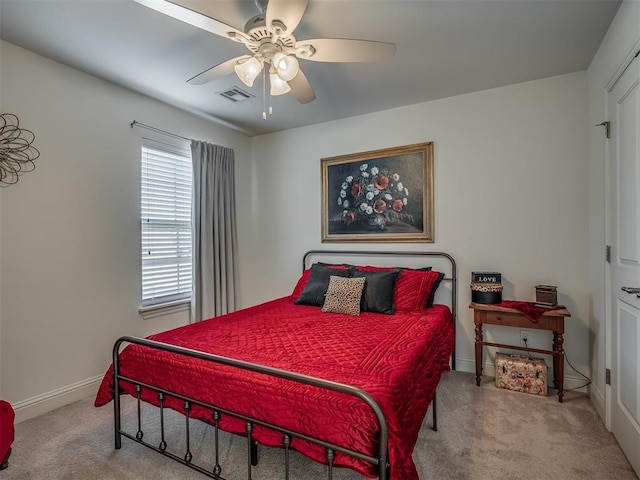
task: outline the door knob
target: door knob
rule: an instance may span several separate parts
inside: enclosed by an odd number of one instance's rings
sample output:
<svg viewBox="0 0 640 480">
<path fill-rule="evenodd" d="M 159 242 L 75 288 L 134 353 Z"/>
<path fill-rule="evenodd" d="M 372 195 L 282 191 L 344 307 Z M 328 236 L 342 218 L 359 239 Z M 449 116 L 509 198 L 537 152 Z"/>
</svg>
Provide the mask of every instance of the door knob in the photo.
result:
<svg viewBox="0 0 640 480">
<path fill-rule="evenodd" d="M 635 294 L 639 296 L 640 296 L 640 287 L 626 287 L 625 286 L 621 287 L 622 292 L 623 291 L 630 294 Z"/>
</svg>

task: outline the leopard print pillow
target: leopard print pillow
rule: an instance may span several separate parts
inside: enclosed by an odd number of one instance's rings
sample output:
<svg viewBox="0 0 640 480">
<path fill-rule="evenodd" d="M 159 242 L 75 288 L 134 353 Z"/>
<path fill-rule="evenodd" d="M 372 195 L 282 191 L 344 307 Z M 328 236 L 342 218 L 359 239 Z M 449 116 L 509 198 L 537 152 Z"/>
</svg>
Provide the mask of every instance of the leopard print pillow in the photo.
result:
<svg viewBox="0 0 640 480">
<path fill-rule="evenodd" d="M 366 278 L 348 278 L 336 276 L 330 276 L 329 284 L 326 292 L 324 304 L 322 308 L 322 312 L 339 313 L 353 315 L 360 315 L 361 298 L 365 283 Z"/>
</svg>

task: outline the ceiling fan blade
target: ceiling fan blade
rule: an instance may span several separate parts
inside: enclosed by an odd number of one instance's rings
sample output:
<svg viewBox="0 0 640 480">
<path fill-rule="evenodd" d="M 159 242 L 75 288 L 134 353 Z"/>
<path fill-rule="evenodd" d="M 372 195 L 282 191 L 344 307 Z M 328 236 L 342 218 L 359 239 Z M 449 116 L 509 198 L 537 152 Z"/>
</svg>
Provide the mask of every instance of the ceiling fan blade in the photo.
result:
<svg viewBox="0 0 640 480">
<path fill-rule="evenodd" d="M 284 38 L 292 33 L 300 22 L 308 4 L 308 0 L 269 0 L 266 9 L 266 27 L 273 32 L 272 25 L 274 21 L 279 21 L 287 28 L 281 32 L 277 33 Z"/>
<path fill-rule="evenodd" d="M 362 40 L 321 38 L 298 41 L 295 45 L 296 54 L 299 58 L 303 58 L 308 60 L 322 62 L 370 62 L 390 60 L 394 56 L 396 48 L 395 43 L 390 43 Z"/>
<path fill-rule="evenodd" d="M 243 55 L 226 61 L 208 69 L 186 81 L 194 86 L 195 85 L 201 85 L 235 72 L 234 67 L 242 61 L 252 57 L 249 55 Z"/>
<path fill-rule="evenodd" d="M 298 74 L 291 80 L 288 83 L 291 89 L 291 93 L 300 103 L 305 104 L 315 100 L 316 97 L 312 87 L 303 72 L 299 70 Z"/>
<path fill-rule="evenodd" d="M 196 11 L 168 0 L 133 0 L 136 2 L 147 7 L 204 30 L 229 39 L 240 41 L 238 37 L 243 37 L 246 35 L 239 30 L 220 21 L 202 14 Z"/>
</svg>

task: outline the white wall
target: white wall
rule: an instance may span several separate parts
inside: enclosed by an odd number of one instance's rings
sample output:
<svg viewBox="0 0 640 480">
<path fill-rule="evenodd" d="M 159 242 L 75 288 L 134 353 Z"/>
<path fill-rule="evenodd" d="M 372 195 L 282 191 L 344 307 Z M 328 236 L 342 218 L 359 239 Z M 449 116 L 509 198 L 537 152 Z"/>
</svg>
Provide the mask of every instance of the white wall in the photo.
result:
<svg viewBox="0 0 640 480">
<path fill-rule="evenodd" d="M 505 288 L 503 298 L 534 300 L 534 285 L 541 283 L 559 285 L 559 300 L 573 313 L 566 326 L 565 349 L 572 363 L 582 372 L 589 375 L 589 289 L 587 267 L 588 196 L 587 97 L 586 73 L 581 72 L 444 99 L 253 138 L 253 178 L 252 237 L 256 239 L 250 258 L 256 273 L 242 285 L 247 304 L 290 293 L 299 274 L 301 256 L 305 250 L 320 247 L 320 158 L 428 141 L 435 143 L 435 244 L 374 245 L 374 248 L 443 250 L 452 253 L 459 264 L 460 302 L 457 341 L 459 370 L 473 371 L 473 319 L 468 307 L 470 271 L 486 269 L 501 271 Z M 519 332 L 499 327 L 488 328 L 490 338 L 519 344 Z M 531 346 L 551 348 L 550 333 L 533 333 Z M 569 388 L 583 384 L 569 368 L 565 373 Z M 356 248 L 362 245 L 328 245 L 332 248 Z M 485 358 L 491 369 L 492 356 Z"/>
<path fill-rule="evenodd" d="M 591 392 L 592 398 L 602 417 L 605 418 L 605 400 L 606 396 L 605 369 L 611 364 L 607 359 L 606 343 L 607 329 L 606 294 L 607 290 L 606 281 L 607 271 L 603 253 L 606 245 L 605 224 L 605 177 L 607 169 L 605 150 L 606 145 L 602 127 L 593 126 L 608 119 L 605 113 L 606 93 L 607 85 L 628 55 L 640 48 L 640 0 L 624 0 L 588 70 L 589 132 L 589 284 L 592 301 L 590 324 L 591 334 L 590 341 L 592 353 L 591 363 L 593 382 Z"/>
<path fill-rule="evenodd" d="M 18 406 L 21 419 L 94 392 L 95 384 L 106 368 L 113 339 L 125 334 L 145 335 L 186 322 L 186 313 L 143 321 L 137 311 L 140 302 L 138 206 L 140 137 L 151 133 L 128 127 L 133 119 L 173 132 L 230 146 L 236 150 L 241 284 L 241 303 L 244 307 L 290 292 L 299 274 L 301 255 L 308 249 L 320 247 L 320 158 L 426 141 L 435 141 L 436 244 L 375 245 L 375 248 L 447 250 L 457 258 L 461 282 L 458 340 L 458 369 L 473 371 L 473 333 L 468 284 L 471 270 L 493 269 L 503 272 L 506 298 L 533 300 L 536 283 L 558 284 L 561 300 L 574 314 L 567 324 L 565 348 L 574 366 L 589 374 L 589 287 L 587 279 L 587 84 L 584 72 L 515 85 L 248 139 L 241 135 L 41 57 L 7 43 L 2 43 L 0 96 L 3 110 L 14 112 L 35 133 L 42 155 L 35 171 L 25 175 L 18 184 L 0 192 L 0 279 L 1 305 L 0 384 L 4 397 Z M 490 327 L 489 338 L 518 343 L 519 332 Z M 549 334 L 532 334 L 532 346 L 549 347 Z M 568 370 L 568 387 L 581 384 Z"/>
<path fill-rule="evenodd" d="M 139 163 L 141 136 L 148 136 L 168 143 L 174 140 L 128 125 L 134 119 L 183 136 L 205 140 L 235 148 L 238 192 L 248 190 L 249 139 L 245 136 L 44 58 L 8 43 L 2 42 L 1 110 L 17 114 L 22 125 L 35 133 L 37 147 L 41 153 L 35 171 L 24 175 L 17 184 L 2 190 L 0 252 L 1 329 L 0 360 L 0 386 L 3 397 L 17 407 L 18 421 L 95 392 L 96 383 L 110 362 L 110 351 L 115 339 L 122 335 L 145 335 L 188 322 L 188 312 L 143 320 L 138 313 L 140 302 L 139 199 Z M 248 238 L 241 225 L 239 231 L 241 238 Z M 241 219 L 245 213 L 239 204 L 238 214 Z"/>
</svg>

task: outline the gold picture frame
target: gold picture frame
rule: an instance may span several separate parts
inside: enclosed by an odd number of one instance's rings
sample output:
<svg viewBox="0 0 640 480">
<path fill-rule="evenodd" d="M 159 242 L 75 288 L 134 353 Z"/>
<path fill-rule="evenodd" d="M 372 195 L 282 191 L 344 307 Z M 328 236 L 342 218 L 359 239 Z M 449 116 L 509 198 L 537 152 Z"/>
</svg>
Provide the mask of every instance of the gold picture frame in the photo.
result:
<svg viewBox="0 0 640 480">
<path fill-rule="evenodd" d="M 422 143 L 326 158 L 321 159 L 322 197 L 322 242 L 434 242 L 434 231 L 433 142 Z"/>
</svg>

